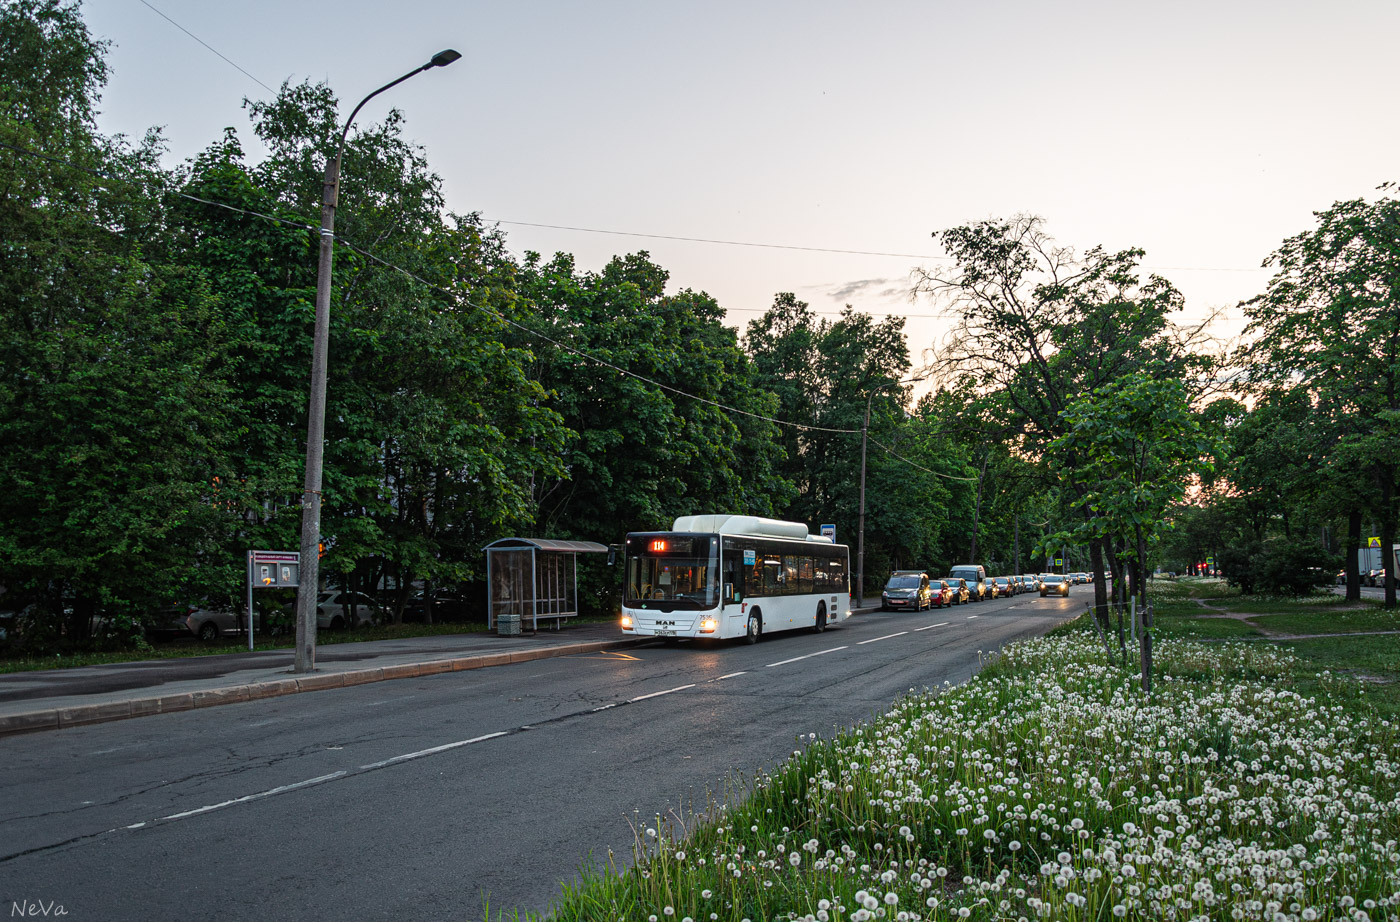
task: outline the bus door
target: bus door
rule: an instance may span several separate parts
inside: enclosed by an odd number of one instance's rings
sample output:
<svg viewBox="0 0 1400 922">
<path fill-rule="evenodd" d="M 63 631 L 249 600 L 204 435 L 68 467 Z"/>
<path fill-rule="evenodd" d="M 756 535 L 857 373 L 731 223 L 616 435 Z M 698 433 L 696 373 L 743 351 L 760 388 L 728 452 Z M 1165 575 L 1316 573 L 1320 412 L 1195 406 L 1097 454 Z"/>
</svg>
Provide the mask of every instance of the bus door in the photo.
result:
<svg viewBox="0 0 1400 922">
<path fill-rule="evenodd" d="M 742 608 L 741 604 L 745 598 L 744 574 L 748 566 L 752 566 L 752 560 L 755 555 L 755 549 L 741 547 L 738 542 L 728 540 L 724 541 L 723 584 L 721 591 L 721 607 L 735 606 L 734 614 L 738 614 Z"/>
</svg>

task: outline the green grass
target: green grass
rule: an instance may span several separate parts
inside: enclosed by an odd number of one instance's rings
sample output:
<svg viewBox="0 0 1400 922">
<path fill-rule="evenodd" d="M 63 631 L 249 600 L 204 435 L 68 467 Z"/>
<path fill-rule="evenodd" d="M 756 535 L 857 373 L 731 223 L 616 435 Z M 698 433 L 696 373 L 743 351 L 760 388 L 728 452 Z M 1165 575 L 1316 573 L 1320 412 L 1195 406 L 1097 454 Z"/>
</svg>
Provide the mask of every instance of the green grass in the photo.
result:
<svg viewBox="0 0 1400 922">
<path fill-rule="evenodd" d="M 1126 670 L 1103 651 L 1087 613 L 1044 638 L 1011 645 L 966 685 L 909 694 L 871 722 L 821 739 L 804 734 L 791 758 L 680 827 L 660 818 L 638 825 L 632 858 L 586 869 L 546 915 L 506 912 L 499 917 L 557 922 L 738 922 L 777 919 L 811 922 L 887 922 L 891 920 L 1138 919 L 1397 919 L 1400 894 L 1400 634 L 1273 642 L 1249 621 L 1299 632 L 1389 629 L 1389 615 L 1331 599 L 1250 599 L 1213 580 L 1153 583 L 1155 671 L 1150 695 L 1137 683 L 1135 650 Z M 1249 620 L 1214 617 L 1196 599 L 1234 610 L 1247 605 Z"/>
<path fill-rule="evenodd" d="M 1386 611 L 1373 603 L 1363 604 L 1360 608 L 1332 607 L 1320 610 L 1289 610 L 1257 613 L 1252 620 L 1265 630 L 1293 634 L 1340 634 L 1362 632 L 1400 631 L 1400 619 L 1394 611 Z"/>
<path fill-rule="evenodd" d="M 1259 630 L 1247 622 L 1229 618 L 1211 617 L 1194 614 L 1188 616 L 1167 614 L 1159 610 L 1154 610 L 1155 623 L 1154 629 L 1162 635 L 1194 640 L 1242 639 L 1262 636 Z"/>
<path fill-rule="evenodd" d="M 818 922 L 1045 918 L 1058 920 L 1169 919 L 1362 919 L 1347 908 L 1366 906 L 1370 919 L 1394 919 L 1400 896 L 1400 727 L 1375 722 L 1375 707 L 1347 676 L 1315 676 L 1311 664 L 1266 641 L 1204 644 L 1161 638 L 1153 693 L 1143 693 L 1131 672 L 1106 663 L 1102 649 L 1087 631 L 1073 630 L 1013 645 L 966 685 L 910 694 L 868 723 L 821 739 L 804 733 L 787 762 L 755 779 L 729 806 L 713 808 L 679 826 L 659 818 L 638 824 L 632 858 L 585 870 L 544 918 L 558 922 L 693 922 L 785 919 Z M 1297 693 L 1309 675 L 1320 684 L 1315 701 Z M 1375 658 L 1357 647 L 1358 663 Z M 1289 901 L 1269 907 L 1279 892 Z"/>
<path fill-rule="evenodd" d="M 1333 637 L 1278 642 L 1280 647 L 1290 651 L 1302 665 L 1296 683 L 1297 690 L 1308 695 L 1324 694 L 1345 702 L 1349 710 L 1360 713 L 1371 707 L 1382 717 L 1400 723 L 1400 635 Z M 1337 682 L 1337 675 L 1353 681 Z"/>
</svg>

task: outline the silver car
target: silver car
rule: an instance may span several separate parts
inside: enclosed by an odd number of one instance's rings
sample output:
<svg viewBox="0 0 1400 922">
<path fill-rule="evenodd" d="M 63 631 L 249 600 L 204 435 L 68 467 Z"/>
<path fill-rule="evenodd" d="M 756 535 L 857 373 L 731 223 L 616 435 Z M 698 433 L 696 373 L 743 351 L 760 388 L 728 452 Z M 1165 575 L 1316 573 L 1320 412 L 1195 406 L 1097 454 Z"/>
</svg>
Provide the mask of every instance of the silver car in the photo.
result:
<svg viewBox="0 0 1400 922">
<path fill-rule="evenodd" d="M 195 605 L 191 605 L 170 613 L 169 619 L 153 630 L 159 633 L 187 634 L 192 635 L 205 642 L 213 642 L 224 636 L 235 635 L 241 633 L 246 623 L 240 613 Z"/>
<path fill-rule="evenodd" d="M 318 598 L 318 611 L 317 622 L 318 628 L 338 630 L 351 626 L 358 627 L 376 624 L 380 615 L 377 603 L 364 593 L 339 590 L 321 592 Z"/>
</svg>

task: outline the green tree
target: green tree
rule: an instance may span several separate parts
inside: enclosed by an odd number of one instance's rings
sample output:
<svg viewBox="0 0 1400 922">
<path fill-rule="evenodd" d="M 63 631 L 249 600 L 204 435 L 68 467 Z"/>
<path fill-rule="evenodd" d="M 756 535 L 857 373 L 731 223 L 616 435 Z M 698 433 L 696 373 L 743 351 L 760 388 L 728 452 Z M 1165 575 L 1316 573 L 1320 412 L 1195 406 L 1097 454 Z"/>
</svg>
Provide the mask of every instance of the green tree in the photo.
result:
<svg viewBox="0 0 1400 922">
<path fill-rule="evenodd" d="M 1388 186 L 1374 203 L 1359 199 L 1335 203 L 1328 211 L 1316 213 L 1317 227 L 1287 239 L 1265 264 L 1276 269 L 1264 293 L 1243 305 L 1250 322 L 1245 334 L 1255 339 L 1245 353 L 1257 381 L 1292 383 L 1309 391 L 1314 400 L 1346 424 L 1336 453 L 1350 471 L 1368 478 L 1373 489 L 1372 506 L 1379 518 L 1382 546 L 1390 549 L 1396 542 L 1397 504 L 1400 500 L 1400 459 L 1394 448 L 1400 441 L 1400 204 Z M 1396 607 L 1394 564 L 1387 553 L 1386 608 Z"/>
<path fill-rule="evenodd" d="M 509 323 L 524 317 L 528 308 L 514 291 L 516 270 L 498 233 L 485 231 L 478 217 L 446 214 L 440 178 L 430 170 L 424 150 L 404 138 L 402 115 L 393 109 L 381 123 L 354 127 L 346 141 L 336 233 L 342 239 L 333 281 L 323 531 L 327 538 L 326 569 L 340 572 L 347 583 L 373 588 L 388 576 L 399 588 L 400 606 L 413 580 L 459 581 L 474 578 L 482 567 L 480 546 L 531 521 L 530 483 L 542 472 L 558 471 L 564 432 L 537 382 L 528 374 L 529 350 L 507 344 Z M 284 209 L 312 224 L 319 209 L 323 164 L 333 153 L 341 129 L 335 97 L 325 85 L 285 85 L 273 100 L 248 104 L 256 132 L 273 154 L 248 173 Z M 295 271 L 307 282 L 315 261 L 307 258 Z M 309 320 L 311 304 L 300 302 Z"/>
<path fill-rule="evenodd" d="M 4 604 L 36 603 L 43 614 L 32 626 L 32 638 L 59 639 L 63 611 L 72 602 L 65 635 L 69 642 L 84 642 L 99 607 L 116 620 L 152 611 L 157 601 L 181 591 L 217 539 L 217 513 L 212 494 L 223 451 L 225 380 L 219 371 L 227 335 L 206 278 L 195 269 L 161 262 L 158 251 L 166 217 L 158 192 L 172 180 L 158 168 L 159 138 L 152 134 L 136 147 L 97 135 L 93 111 L 106 76 L 102 44 L 92 39 L 73 6 L 47 0 L 15 0 L 0 6 L 0 238 L 0 443 L 0 580 L 12 597 Z"/>
<path fill-rule="evenodd" d="M 930 371 L 948 384 L 956 383 L 1007 408 L 1014 450 L 1030 458 L 1042 457 L 1052 442 L 1066 433 L 1063 412 L 1077 400 L 1153 361 L 1160 364 L 1165 375 L 1191 382 L 1193 399 L 1207 387 L 1214 358 L 1203 351 L 1207 322 L 1185 328 L 1172 323 L 1169 316 L 1181 310 L 1184 298 L 1169 281 L 1153 274 L 1143 280 L 1138 267 L 1144 251 L 1134 248 L 1111 252 L 1095 246 L 1081 255 L 1051 240 L 1038 217 L 1021 216 L 1011 220 L 988 220 L 935 234 L 954 261 L 951 266 L 919 274 L 915 290 L 945 305 L 956 319 L 945 340 L 937 346 Z M 1090 552 L 1095 578 L 1096 614 L 1106 626 L 1109 595 L 1102 577 L 1106 564 L 1118 575 L 1112 553 L 1122 537 L 1091 528 Z M 1076 481 L 1066 478 L 1067 507 L 1086 522 L 1096 515 Z M 1062 470 L 1072 470 L 1080 459 L 1061 457 Z"/>
<path fill-rule="evenodd" d="M 643 252 L 613 259 L 599 272 L 580 272 L 564 253 L 548 261 L 529 253 L 520 271 L 520 294 L 534 305 L 535 315 L 513 340 L 535 356 L 531 372 L 549 392 L 548 406 L 559 413 L 571 436 L 561 473 L 537 479 L 532 488 L 539 521 L 550 535 L 616 541 L 628 530 L 667 527 L 679 515 L 724 510 L 769 516 L 790 490 L 777 471 L 776 428 L 766 420 L 776 410 L 772 396 L 755 385 L 748 358 L 738 349 L 735 333 L 721 323 L 723 312 L 708 294 L 687 290 L 667 295 L 668 274 Z"/>
<path fill-rule="evenodd" d="M 744 343 L 754 363 L 760 385 L 779 396 L 779 417 L 797 425 L 784 427 L 784 475 L 796 485 L 796 493 L 781 515 L 812 524 L 835 523 L 839 540 L 854 547 L 859 544 L 861 433 L 868 407 L 869 421 L 866 467 L 865 575 L 882 574 L 895 567 L 929 567 L 939 555 L 940 539 L 952 525 L 939 513 L 950 505 L 943 475 L 951 462 L 938 427 L 911 420 L 908 378 L 911 365 L 901 317 L 877 320 L 848 306 L 835 321 L 820 320 L 791 293 L 778 294 L 771 309 L 748 325 Z"/>
<path fill-rule="evenodd" d="M 1124 555 L 1135 576 L 1139 607 L 1146 617 L 1148 606 L 1146 575 L 1148 547 L 1166 523 L 1168 509 L 1183 498 L 1191 478 L 1208 470 L 1217 448 L 1206 435 L 1190 405 L 1187 389 L 1161 366 L 1154 364 L 1111 381 L 1071 404 L 1062 412 L 1067 431 L 1051 444 L 1049 462 L 1080 489 L 1079 496 L 1094 514 L 1068 537 L 1080 539 L 1116 534 L 1131 538 Z M 1145 619 L 1142 634 L 1142 683 L 1147 691 L 1151 685 L 1151 622 Z"/>
</svg>

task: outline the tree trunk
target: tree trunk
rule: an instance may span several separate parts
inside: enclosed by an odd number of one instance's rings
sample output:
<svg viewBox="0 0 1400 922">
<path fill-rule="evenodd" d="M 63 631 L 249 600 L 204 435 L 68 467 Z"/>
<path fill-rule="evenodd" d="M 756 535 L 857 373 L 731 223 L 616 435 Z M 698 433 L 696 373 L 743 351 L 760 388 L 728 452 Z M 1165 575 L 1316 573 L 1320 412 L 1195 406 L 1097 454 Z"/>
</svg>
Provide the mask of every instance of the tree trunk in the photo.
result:
<svg viewBox="0 0 1400 922">
<path fill-rule="evenodd" d="M 978 526 L 983 493 L 983 486 L 986 468 L 990 455 L 990 451 L 985 457 L 979 473 L 976 502 L 972 524 L 971 547 L 968 564 L 973 565 L 977 563 Z"/>
<path fill-rule="evenodd" d="M 1142 614 L 1141 651 L 1141 663 L 1142 687 L 1145 692 L 1150 692 L 1152 684 L 1151 631 L 1151 610 L 1148 603 L 1148 596 L 1146 572 L 1146 542 L 1141 528 L 1136 528 L 1136 546 L 1137 558 L 1135 562 L 1138 581 L 1138 594 Z"/>
<path fill-rule="evenodd" d="M 1396 517 L 1394 507 L 1394 485 L 1393 468 L 1386 471 L 1381 484 L 1380 530 L 1383 571 L 1385 575 L 1384 582 L 1384 600 L 1383 607 L 1388 610 L 1393 610 L 1396 606 L 1396 592 L 1397 580 L 1395 555 L 1393 550 L 1396 539 Z"/>
<path fill-rule="evenodd" d="M 1094 585 L 1094 612 L 1096 620 L 1107 630 L 1109 626 L 1108 597 L 1103 570 L 1104 555 L 1101 540 L 1096 538 L 1090 541 L 1090 564 L 1093 575 Z"/>
<path fill-rule="evenodd" d="M 1348 601 L 1356 602 L 1360 600 L 1359 552 L 1361 536 L 1362 513 L 1360 509 L 1353 509 L 1348 516 L 1348 528 L 1346 568 L 1346 597 Z"/>
<path fill-rule="evenodd" d="M 1142 689 L 1150 694 L 1152 683 L 1152 641 L 1150 629 L 1152 625 L 1152 611 L 1149 606 L 1142 611 L 1141 655 Z"/>
<path fill-rule="evenodd" d="M 1019 527 L 1019 512 L 1014 518 L 1014 561 L 1013 570 L 1018 576 L 1021 572 L 1020 550 Z"/>
<path fill-rule="evenodd" d="M 1110 540 L 1099 539 L 1105 561 L 1113 575 L 1113 580 L 1107 587 L 1109 604 L 1117 616 L 1117 629 L 1121 666 L 1126 669 L 1127 657 L 1127 644 L 1124 623 L 1122 599 L 1124 594 L 1122 588 L 1124 577 L 1121 558 L 1115 554 Z"/>
</svg>

